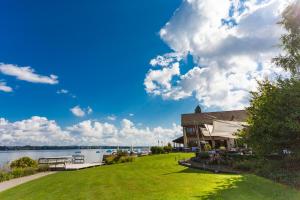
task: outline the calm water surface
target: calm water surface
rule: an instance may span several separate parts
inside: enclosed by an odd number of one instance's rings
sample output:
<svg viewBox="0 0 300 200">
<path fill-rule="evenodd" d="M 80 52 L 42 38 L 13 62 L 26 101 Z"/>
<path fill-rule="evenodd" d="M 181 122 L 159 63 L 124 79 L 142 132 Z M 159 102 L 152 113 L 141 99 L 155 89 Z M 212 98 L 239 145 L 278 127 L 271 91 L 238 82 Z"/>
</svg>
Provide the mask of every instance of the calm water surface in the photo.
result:
<svg viewBox="0 0 300 200">
<path fill-rule="evenodd" d="M 31 158 L 36 160 L 41 157 L 46 157 L 67 156 L 71 156 L 75 154 L 75 152 L 81 151 L 80 155 L 81 154 L 85 156 L 85 163 L 101 162 L 103 157 L 103 155 L 105 152 L 105 150 L 99 149 L 85 149 L 77 150 L 79 149 L 74 149 L 72 150 L 31 150 L 11 151 L 0 151 L 0 166 L 2 166 L 12 161 L 21 157 L 27 156 Z M 96 153 L 98 151 L 101 153 Z"/>
</svg>

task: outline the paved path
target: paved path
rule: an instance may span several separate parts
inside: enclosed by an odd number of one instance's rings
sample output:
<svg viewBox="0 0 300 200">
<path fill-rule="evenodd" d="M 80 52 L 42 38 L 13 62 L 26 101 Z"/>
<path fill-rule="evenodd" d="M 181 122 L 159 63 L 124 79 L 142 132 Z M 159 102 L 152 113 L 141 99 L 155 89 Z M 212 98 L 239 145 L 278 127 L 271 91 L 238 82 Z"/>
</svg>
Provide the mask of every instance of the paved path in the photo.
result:
<svg viewBox="0 0 300 200">
<path fill-rule="evenodd" d="M 9 189 L 16 186 L 27 182 L 33 180 L 37 179 L 41 177 L 46 176 L 57 172 L 43 172 L 41 173 L 40 173 L 28 176 L 12 179 L 8 181 L 2 182 L 0 184 L 0 192 L 4 191 L 5 190 Z"/>
</svg>

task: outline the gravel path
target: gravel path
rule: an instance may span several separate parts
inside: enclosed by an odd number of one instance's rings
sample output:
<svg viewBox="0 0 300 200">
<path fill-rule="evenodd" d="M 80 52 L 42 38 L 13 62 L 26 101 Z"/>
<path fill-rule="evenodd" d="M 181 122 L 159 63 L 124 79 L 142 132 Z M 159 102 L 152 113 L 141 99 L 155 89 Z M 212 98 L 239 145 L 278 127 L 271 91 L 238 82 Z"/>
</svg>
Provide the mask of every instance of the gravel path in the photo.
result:
<svg viewBox="0 0 300 200">
<path fill-rule="evenodd" d="M 40 173 L 28 176 L 12 179 L 8 181 L 2 182 L 0 184 L 0 192 L 4 191 L 5 190 L 9 189 L 16 186 L 27 182 L 33 180 L 37 179 L 41 177 L 56 173 L 57 172 L 44 172 Z"/>
</svg>

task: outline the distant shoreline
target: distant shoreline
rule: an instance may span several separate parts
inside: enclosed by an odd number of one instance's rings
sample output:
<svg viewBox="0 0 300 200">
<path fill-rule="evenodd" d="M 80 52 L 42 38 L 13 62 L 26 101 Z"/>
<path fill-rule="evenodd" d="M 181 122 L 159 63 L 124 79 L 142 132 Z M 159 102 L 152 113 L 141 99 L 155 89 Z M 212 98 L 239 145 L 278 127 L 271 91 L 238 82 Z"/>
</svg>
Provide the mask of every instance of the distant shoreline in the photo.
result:
<svg viewBox="0 0 300 200">
<path fill-rule="evenodd" d="M 10 151 L 15 150 L 13 151 L 20 150 L 65 150 L 82 149 L 118 149 L 116 148 L 125 149 L 129 149 L 132 147 L 130 146 L 32 146 L 26 145 L 28 146 L 0 146 L 0 151 Z M 132 146 L 135 148 L 149 148 L 149 146 Z"/>
</svg>

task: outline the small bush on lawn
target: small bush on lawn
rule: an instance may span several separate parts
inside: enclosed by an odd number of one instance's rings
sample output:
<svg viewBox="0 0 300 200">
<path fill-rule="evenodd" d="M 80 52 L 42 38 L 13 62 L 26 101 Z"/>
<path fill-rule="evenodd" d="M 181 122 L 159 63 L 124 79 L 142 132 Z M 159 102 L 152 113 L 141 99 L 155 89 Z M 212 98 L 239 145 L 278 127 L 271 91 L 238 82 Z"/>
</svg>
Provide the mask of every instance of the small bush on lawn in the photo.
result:
<svg viewBox="0 0 300 200">
<path fill-rule="evenodd" d="M 27 167 L 29 168 L 24 168 L 23 171 L 23 176 L 33 175 L 33 174 L 37 173 L 37 168 Z"/>
<path fill-rule="evenodd" d="M 109 165 L 113 164 L 122 163 L 128 162 L 132 162 L 134 161 L 134 157 L 130 156 L 121 156 L 115 155 L 111 155 L 106 157 L 105 156 L 104 162 Z"/>
<path fill-rule="evenodd" d="M 118 150 L 117 152 L 117 156 L 121 156 L 119 157 L 124 156 L 128 156 L 128 151 L 126 151 Z"/>
<path fill-rule="evenodd" d="M 20 158 L 16 160 L 13 161 L 10 165 L 10 166 L 12 169 L 17 168 L 23 168 L 32 167 L 36 168 L 37 166 L 37 162 L 34 160 L 28 157 L 23 157 L 21 158 Z"/>
<path fill-rule="evenodd" d="M 165 151 L 163 147 L 156 146 L 152 146 L 154 147 L 151 147 L 151 153 L 154 154 L 161 154 L 165 153 Z"/>
<path fill-rule="evenodd" d="M 8 173 L 10 172 L 0 171 L 0 182 L 6 181 L 12 179 L 13 178 L 12 174 Z"/>
<path fill-rule="evenodd" d="M 39 165 L 37 171 L 40 172 L 44 172 L 49 171 L 49 165 L 45 164 L 41 164 L 43 165 Z"/>
<path fill-rule="evenodd" d="M 123 156 L 119 158 L 118 163 L 132 162 L 133 162 L 134 158 L 135 157 L 127 156 Z"/>
<path fill-rule="evenodd" d="M 11 172 L 11 173 L 14 178 L 18 178 L 24 176 L 24 169 L 20 168 L 14 168 Z"/>
</svg>

